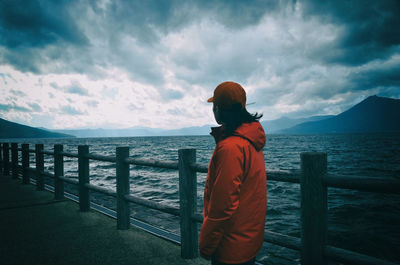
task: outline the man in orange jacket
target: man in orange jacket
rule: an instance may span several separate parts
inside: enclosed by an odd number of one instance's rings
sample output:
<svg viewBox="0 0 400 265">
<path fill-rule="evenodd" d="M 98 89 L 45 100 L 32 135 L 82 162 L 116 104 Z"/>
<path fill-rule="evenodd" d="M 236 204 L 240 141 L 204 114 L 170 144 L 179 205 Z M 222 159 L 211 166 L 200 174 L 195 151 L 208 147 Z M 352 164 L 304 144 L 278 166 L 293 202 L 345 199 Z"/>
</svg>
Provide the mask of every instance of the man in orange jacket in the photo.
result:
<svg viewBox="0 0 400 265">
<path fill-rule="evenodd" d="M 262 149 L 266 140 L 264 130 L 258 121 L 263 115 L 251 114 L 245 109 L 246 99 L 246 93 L 240 85 L 234 82 L 224 82 L 217 86 L 212 97 L 207 102 L 213 102 L 213 110 L 215 118 L 220 127 L 212 128 L 211 134 L 215 138 L 216 146 L 210 162 L 204 193 L 203 222 L 199 238 L 200 255 L 207 259 L 211 259 L 213 265 L 224 264 L 254 264 L 255 258 L 263 243 L 266 208 L 266 176 L 264 156 Z"/>
</svg>

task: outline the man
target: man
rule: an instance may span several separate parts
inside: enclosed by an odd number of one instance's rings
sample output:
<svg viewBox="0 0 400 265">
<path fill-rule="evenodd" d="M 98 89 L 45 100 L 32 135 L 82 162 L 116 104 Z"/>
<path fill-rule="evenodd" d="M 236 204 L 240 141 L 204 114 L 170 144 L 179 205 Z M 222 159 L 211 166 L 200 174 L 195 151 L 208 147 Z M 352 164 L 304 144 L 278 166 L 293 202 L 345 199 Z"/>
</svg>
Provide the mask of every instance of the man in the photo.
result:
<svg viewBox="0 0 400 265">
<path fill-rule="evenodd" d="M 266 140 L 264 130 L 258 121 L 263 115 L 251 114 L 246 110 L 246 94 L 242 86 L 234 82 L 223 82 L 215 88 L 213 97 L 207 101 L 213 103 L 213 110 L 215 118 L 220 127 L 212 128 L 211 134 L 215 138 L 216 146 L 210 162 L 204 193 L 203 223 L 199 238 L 200 255 L 207 259 L 211 259 L 213 265 L 226 264 L 254 264 L 255 258 L 263 243 L 266 208 L 266 177 L 264 155 L 262 150 Z"/>
</svg>

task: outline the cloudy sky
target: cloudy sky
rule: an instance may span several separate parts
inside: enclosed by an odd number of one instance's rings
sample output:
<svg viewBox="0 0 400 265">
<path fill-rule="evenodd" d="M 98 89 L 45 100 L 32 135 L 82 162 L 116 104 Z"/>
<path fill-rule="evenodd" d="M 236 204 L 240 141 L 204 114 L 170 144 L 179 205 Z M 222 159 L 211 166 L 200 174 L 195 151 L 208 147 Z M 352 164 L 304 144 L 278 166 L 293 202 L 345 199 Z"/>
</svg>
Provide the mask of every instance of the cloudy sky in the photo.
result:
<svg viewBox="0 0 400 265">
<path fill-rule="evenodd" d="M 136 126 L 155 127 L 168 129 L 214 123 L 211 107 L 206 101 L 218 84 L 227 80 L 239 82 L 247 90 L 249 111 L 263 112 L 265 121 L 283 116 L 296 117 L 329 114 L 337 114 L 371 95 L 400 98 L 400 4 L 399 0 L 311 1 L 240 1 L 236 0 L 216 1 L 193 0 L 184 1 L 62 0 L 58 1 L 24 0 L 0 0 L 0 118 L 33 126 L 53 129 L 70 128 L 123 128 Z"/>
</svg>

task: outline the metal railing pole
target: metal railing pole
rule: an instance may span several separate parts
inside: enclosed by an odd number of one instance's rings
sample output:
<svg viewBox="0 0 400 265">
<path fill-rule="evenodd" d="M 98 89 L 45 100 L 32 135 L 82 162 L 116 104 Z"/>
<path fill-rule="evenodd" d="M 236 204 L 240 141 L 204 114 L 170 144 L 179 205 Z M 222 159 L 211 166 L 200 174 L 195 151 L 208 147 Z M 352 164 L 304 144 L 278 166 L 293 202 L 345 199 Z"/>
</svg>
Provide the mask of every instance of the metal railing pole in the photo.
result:
<svg viewBox="0 0 400 265">
<path fill-rule="evenodd" d="M 190 165 L 196 162 L 196 149 L 180 149 L 178 152 L 179 160 L 178 164 L 179 170 L 179 185 L 180 207 L 180 220 L 181 242 L 181 257 L 187 259 L 197 258 L 198 254 L 198 235 L 197 222 L 192 217 L 196 211 L 197 207 L 197 187 L 196 171 L 191 169 Z"/>
<path fill-rule="evenodd" d="M 40 152 L 42 152 L 44 148 L 44 145 L 42 144 L 36 144 L 35 146 L 36 174 L 36 189 L 39 190 L 44 190 L 44 177 L 43 173 L 44 169 L 44 154 Z"/>
<path fill-rule="evenodd" d="M 11 143 L 11 162 L 12 178 L 14 179 L 18 178 L 18 143 Z"/>
<path fill-rule="evenodd" d="M 327 172 L 327 153 L 313 153 L 301 153 L 301 179 L 300 183 L 301 191 L 301 240 L 302 244 L 301 249 L 301 265 L 323 265 L 327 263 L 324 251 L 326 243 L 327 231 L 327 188 L 322 179 Z"/>
<path fill-rule="evenodd" d="M 3 175 L 4 164 L 3 153 L 3 143 L 0 143 L 0 175 Z"/>
<path fill-rule="evenodd" d="M 9 144 L 7 143 L 3 143 L 3 162 L 4 166 L 3 171 L 4 176 L 9 176 L 10 172 L 10 167 L 9 148 Z"/>
<path fill-rule="evenodd" d="M 89 190 L 85 185 L 90 183 L 89 176 L 89 158 L 86 157 L 89 153 L 89 146 L 87 145 L 79 145 L 78 148 L 78 163 L 79 185 L 79 199 L 80 211 L 86 212 L 85 211 L 90 211 L 90 195 Z"/>
<path fill-rule="evenodd" d="M 60 200 L 64 198 L 64 182 L 58 177 L 64 175 L 64 165 L 63 156 L 64 155 L 60 154 L 63 150 L 63 145 L 59 144 L 55 144 L 57 145 L 54 145 L 54 180 L 55 198 L 56 200 Z"/>
<path fill-rule="evenodd" d="M 29 144 L 22 144 L 22 173 L 23 171 L 22 178 L 22 183 L 25 184 L 29 184 L 30 182 L 29 162 Z"/>
<path fill-rule="evenodd" d="M 129 178 L 129 164 L 125 162 L 125 159 L 129 157 L 129 147 L 116 147 L 116 168 L 117 190 L 117 229 L 122 230 L 129 229 L 130 223 L 130 215 L 129 202 L 125 198 L 126 195 L 129 195 L 130 191 Z"/>
</svg>

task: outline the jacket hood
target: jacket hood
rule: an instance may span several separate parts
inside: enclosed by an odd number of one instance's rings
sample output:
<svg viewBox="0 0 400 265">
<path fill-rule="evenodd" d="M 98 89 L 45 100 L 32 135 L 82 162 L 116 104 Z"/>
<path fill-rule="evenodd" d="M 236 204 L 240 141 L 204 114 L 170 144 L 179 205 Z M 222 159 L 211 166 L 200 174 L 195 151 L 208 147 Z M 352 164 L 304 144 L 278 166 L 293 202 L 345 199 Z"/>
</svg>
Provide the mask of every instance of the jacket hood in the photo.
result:
<svg viewBox="0 0 400 265">
<path fill-rule="evenodd" d="M 266 136 L 263 128 L 259 122 L 254 122 L 250 123 L 244 123 L 236 129 L 235 133 L 233 134 L 239 136 L 248 140 L 253 144 L 257 151 L 261 150 L 265 145 L 266 141 Z"/>
<path fill-rule="evenodd" d="M 233 135 L 241 137 L 247 140 L 254 146 L 257 151 L 261 150 L 265 145 L 266 141 L 266 136 L 263 128 L 259 122 L 252 122 L 250 123 L 244 123 L 238 127 L 235 131 Z M 224 133 L 224 126 L 219 126 L 221 127 L 215 127 L 211 128 L 212 130 L 211 135 L 214 136 L 216 143 L 217 143 L 221 140 L 226 138 L 227 137 Z"/>
</svg>

